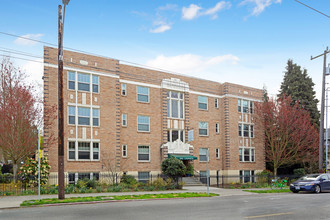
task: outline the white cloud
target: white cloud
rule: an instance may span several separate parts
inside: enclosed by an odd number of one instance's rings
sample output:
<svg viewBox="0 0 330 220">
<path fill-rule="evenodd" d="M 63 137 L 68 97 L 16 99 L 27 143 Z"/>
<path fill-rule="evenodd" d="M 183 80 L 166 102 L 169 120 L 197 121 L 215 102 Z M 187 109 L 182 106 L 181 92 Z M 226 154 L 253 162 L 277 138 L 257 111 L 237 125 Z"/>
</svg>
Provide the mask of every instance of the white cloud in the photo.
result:
<svg viewBox="0 0 330 220">
<path fill-rule="evenodd" d="M 22 65 L 22 70 L 25 71 L 26 75 L 28 76 L 26 80 L 28 82 L 35 86 L 36 92 L 36 93 L 42 96 L 43 86 L 43 79 L 42 81 L 43 73 L 43 59 L 37 59 L 33 61 L 29 61 Z"/>
<path fill-rule="evenodd" d="M 27 46 L 33 46 L 37 44 L 37 42 L 26 39 L 23 39 L 25 38 L 29 38 L 35 40 L 39 40 L 45 35 L 44 34 L 39 34 L 41 33 L 37 34 L 28 34 L 20 36 L 23 37 L 23 38 L 20 38 L 20 37 L 15 40 L 14 43 L 18 45 Z"/>
<path fill-rule="evenodd" d="M 183 7 L 182 10 L 182 18 L 186 20 L 191 20 L 197 17 L 198 17 L 198 13 L 201 8 L 202 10 L 202 8 L 194 4 L 191 4 L 190 6 L 186 8 L 187 7 Z"/>
<path fill-rule="evenodd" d="M 200 7 L 194 4 L 192 4 L 188 7 L 187 8 L 185 7 L 182 8 L 182 18 L 186 20 L 191 20 L 200 16 L 207 16 L 207 15 L 211 16 L 212 19 L 216 19 L 218 17 L 217 13 L 221 10 L 230 8 L 232 3 L 224 1 L 219 1 L 214 7 L 207 9 L 203 11 L 202 7 Z"/>
<path fill-rule="evenodd" d="M 176 10 L 178 6 L 175 4 L 166 4 L 165 6 L 161 6 L 157 9 L 162 10 Z"/>
<path fill-rule="evenodd" d="M 151 33 L 162 33 L 166 31 L 171 29 L 171 26 L 168 24 L 161 24 L 161 25 L 155 28 L 150 30 Z"/>
<path fill-rule="evenodd" d="M 208 58 L 193 54 L 182 54 L 184 55 L 170 56 L 167 57 L 163 55 L 158 55 L 155 59 L 147 60 L 146 65 L 151 67 L 183 73 L 200 73 L 211 67 L 213 67 L 222 64 L 226 65 L 230 64 L 231 65 L 235 65 L 239 61 L 238 57 L 230 54 Z"/>
<path fill-rule="evenodd" d="M 278 4 L 282 2 L 282 0 L 244 0 L 239 4 L 241 5 L 245 5 L 250 4 L 255 5 L 252 11 L 251 15 L 257 16 L 263 12 L 266 8 L 273 4 Z"/>
</svg>

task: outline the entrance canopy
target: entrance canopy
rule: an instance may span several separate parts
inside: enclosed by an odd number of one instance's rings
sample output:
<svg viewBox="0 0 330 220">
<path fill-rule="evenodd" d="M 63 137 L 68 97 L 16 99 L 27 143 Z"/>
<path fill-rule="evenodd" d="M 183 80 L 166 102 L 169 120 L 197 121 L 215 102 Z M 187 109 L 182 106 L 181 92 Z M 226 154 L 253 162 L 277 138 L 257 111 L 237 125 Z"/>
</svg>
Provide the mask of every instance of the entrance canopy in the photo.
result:
<svg viewBox="0 0 330 220">
<path fill-rule="evenodd" d="M 183 154 L 168 154 L 168 158 L 174 157 L 180 160 L 195 160 L 198 158 L 196 157 L 191 155 Z"/>
</svg>

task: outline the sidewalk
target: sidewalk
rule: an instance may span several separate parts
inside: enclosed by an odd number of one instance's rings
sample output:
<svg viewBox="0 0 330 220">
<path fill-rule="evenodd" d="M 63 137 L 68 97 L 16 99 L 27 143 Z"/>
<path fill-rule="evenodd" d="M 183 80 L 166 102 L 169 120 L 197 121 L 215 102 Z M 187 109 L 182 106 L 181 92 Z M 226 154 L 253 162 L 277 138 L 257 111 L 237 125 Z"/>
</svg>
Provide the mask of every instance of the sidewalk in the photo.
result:
<svg viewBox="0 0 330 220">
<path fill-rule="evenodd" d="M 95 193 L 73 194 L 66 194 L 65 196 L 66 198 L 75 197 L 101 196 L 103 196 L 127 195 L 150 194 L 171 193 L 195 192 L 207 192 L 207 186 L 188 186 L 183 188 L 183 190 L 165 191 L 152 191 L 144 192 L 146 191 L 138 192 L 129 192 L 107 193 Z M 29 195 L 27 196 L 4 196 L 0 197 L 0 209 L 5 208 L 15 208 L 19 207 L 22 202 L 26 200 L 37 200 L 39 195 Z M 226 189 L 220 188 L 210 187 L 210 193 L 215 193 L 220 194 L 220 196 L 246 195 L 250 194 L 249 192 L 245 192 L 240 189 Z M 48 198 L 56 198 L 58 197 L 57 193 L 52 195 L 41 195 L 41 199 Z"/>
</svg>

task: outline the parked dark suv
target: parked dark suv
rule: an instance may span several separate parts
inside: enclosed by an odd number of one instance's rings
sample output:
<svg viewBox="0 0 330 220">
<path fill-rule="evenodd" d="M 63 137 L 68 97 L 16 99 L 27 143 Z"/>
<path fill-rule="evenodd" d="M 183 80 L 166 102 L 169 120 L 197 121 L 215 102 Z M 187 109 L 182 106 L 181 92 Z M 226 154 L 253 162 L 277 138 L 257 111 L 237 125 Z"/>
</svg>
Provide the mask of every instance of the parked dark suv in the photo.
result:
<svg viewBox="0 0 330 220">
<path fill-rule="evenodd" d="M 311 174 L 304 176 L 299 179 L 291 184 L 290 185 L 290 189 L 293 193 L 297 193 L 300 191 L 309 191 L 317 193 L 321 193 L 319 192 L 330 190 L 330 175 L 328 174 Z"/>
</svg>

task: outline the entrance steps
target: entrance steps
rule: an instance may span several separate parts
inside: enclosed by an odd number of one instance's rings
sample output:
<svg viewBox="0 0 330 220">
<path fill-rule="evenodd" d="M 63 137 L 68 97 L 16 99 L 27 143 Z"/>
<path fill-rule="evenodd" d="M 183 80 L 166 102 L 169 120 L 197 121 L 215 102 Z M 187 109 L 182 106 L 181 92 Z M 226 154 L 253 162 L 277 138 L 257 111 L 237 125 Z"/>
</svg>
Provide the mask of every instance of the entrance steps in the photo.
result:
<svg viewBox="0 0 330 220">
<path fill-rule="evenodd" d="M 198 178 L 192 177 L 182 177 L 182 181 L 185 182 L 185 186 L 205 186 L 205 184 L 204 184 L 197 179 Z"/>
</svg>

